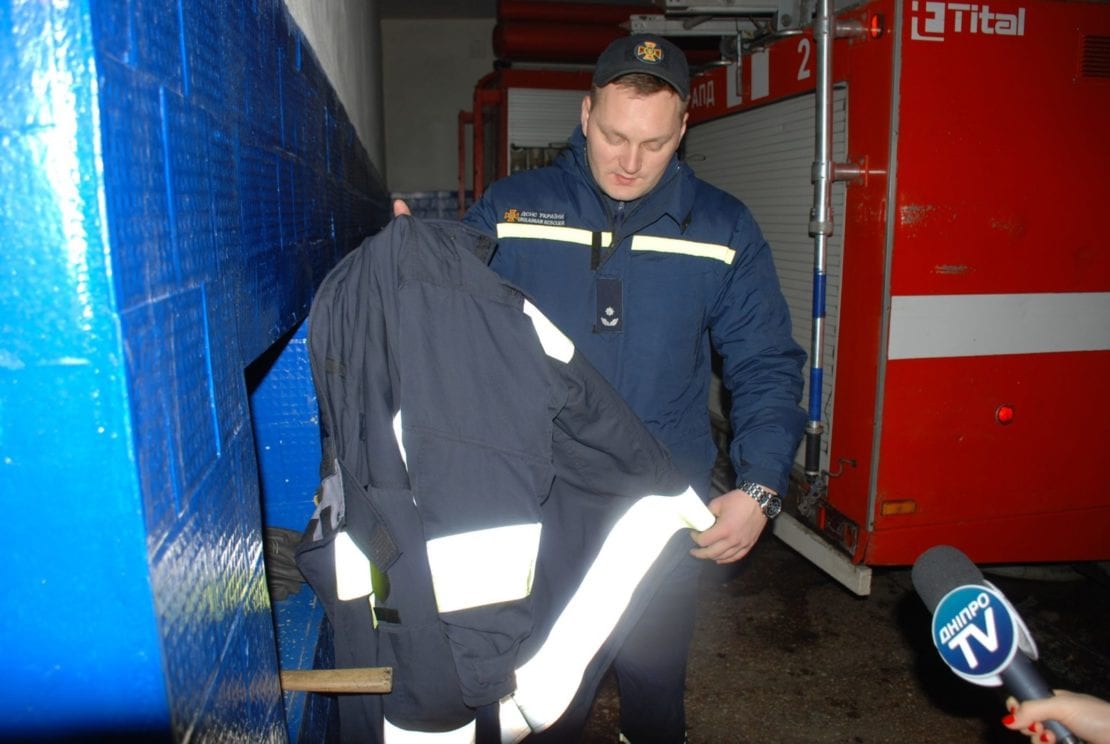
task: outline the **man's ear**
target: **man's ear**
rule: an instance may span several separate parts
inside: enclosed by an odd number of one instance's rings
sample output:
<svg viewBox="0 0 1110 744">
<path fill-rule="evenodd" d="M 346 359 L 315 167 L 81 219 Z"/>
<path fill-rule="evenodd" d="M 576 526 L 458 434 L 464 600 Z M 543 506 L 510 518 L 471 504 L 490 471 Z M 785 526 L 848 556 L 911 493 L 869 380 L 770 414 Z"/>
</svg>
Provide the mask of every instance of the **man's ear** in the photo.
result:
<svg viewBox="0 0 1110 744">
<path fill-rule="evenodd" d="M 584 135 L 586 134 L 588 126 L 588 122 L 592 104 L 591 94 L 587 94 L 582 100 L 580 116 L 580 123 Z"/>
</svg>

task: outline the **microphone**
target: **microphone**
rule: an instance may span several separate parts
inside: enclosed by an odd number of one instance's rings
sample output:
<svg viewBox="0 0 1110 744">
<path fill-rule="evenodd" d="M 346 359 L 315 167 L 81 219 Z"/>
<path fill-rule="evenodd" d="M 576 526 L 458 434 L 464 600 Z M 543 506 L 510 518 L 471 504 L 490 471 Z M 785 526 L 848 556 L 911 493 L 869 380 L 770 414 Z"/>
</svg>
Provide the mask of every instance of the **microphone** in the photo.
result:
<svg viewBox="0 0 1110 744">
<path fill-rule="evenodd" d="M 913 564 L 911 576 L 915 590 L 932 613 L 932 639 L 942 658 L 955 674 L 974 684 L 993 687 L 1004 685 L 1019 700 L 1043 699 L 1054 696 L 1033 662 L 1038 656 L 1036 646 L 1019 614 L 997 588 L 983 577 L 982 573 L 963 552 L 951 546 L 939 545 L 924 551 Z M 1044 725 L 1054 733 L 1061 744 L 1079 744 L 1079 740 L 1058 721 L 1045 721 Z"/>
</svg>

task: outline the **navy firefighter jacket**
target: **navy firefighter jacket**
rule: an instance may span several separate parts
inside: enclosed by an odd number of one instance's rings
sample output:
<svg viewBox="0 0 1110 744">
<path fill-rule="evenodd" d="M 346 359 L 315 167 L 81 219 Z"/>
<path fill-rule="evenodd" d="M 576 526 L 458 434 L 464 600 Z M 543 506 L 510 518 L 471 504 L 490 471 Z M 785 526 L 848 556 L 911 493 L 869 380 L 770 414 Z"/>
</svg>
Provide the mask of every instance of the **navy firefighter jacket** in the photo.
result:
<svg viewBox="0 0 1110 744">
<path fill-rule="evenodd" d="M 752 215 L 739 200 L 697 178 L 686 163 L 674 157 L 657 187 L 635 202 L 618 203 L 602 195 L 588 168 L 585 138 L 579 126 L 553 166 L 516 174 L 494 183 L 464 218 L 467 223 L 499 239 L 490 267 L 527 292 L 671 451 L 677 465 L 705 499 L 716 453 L 707 412 L 712 348 L 722 357 L 722 380 L 731 395 L 731 459 L 738 475 L 784 492 L 806 416 L 799 406 L 805 353 L 792 338 L 789 312 L 773 264 L 770 249 Z"/>
<path fill-rule="evenodd" d="M 324 605 L 334 634 L 336 667 L 392 666 L 394 687 L 389 695 L 341 695 L 338 703 L 342 741 L 407 741 L 406 732 L 444 732 L 475 727 L 476 710 L 498 705 L 503 741 L 515 741 L 558 723 L 576 694 L 590 700 L 619 643 L 690 543 L 669 540 L 678 529 L 708 529 L 714 519 L 660 444 L 610 385 L 521 291 L 486 266 L 494 241 L 459 222 L 422 221 L 402 216 L 347 256 L 324 278 L 310 310 L 308 345 L 322 426 L 322 480 L 313 514 L 297 552 L 298 565 Z"/>
</svg>

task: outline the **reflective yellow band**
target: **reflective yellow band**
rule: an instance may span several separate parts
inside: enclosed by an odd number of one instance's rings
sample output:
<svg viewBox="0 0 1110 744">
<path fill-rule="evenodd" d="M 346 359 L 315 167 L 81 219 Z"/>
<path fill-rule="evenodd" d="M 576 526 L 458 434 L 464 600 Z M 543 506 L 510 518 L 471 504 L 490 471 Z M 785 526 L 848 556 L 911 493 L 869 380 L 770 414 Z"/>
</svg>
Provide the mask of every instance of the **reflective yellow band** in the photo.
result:
<svg viewBox="0 0 1110 744">
<path fill-rule="evenodd" d="M 541 523 L 531 523 L 479 530 L 432 539 L 427 542 L 427 551 L 438 611 L 448 612 L 525 598 L 531 591 L 541 531 Z"/>
<path fill-rule="evenodd" d="M 552 725 L 565 712 L 580 684 L 587 665 L 614 629 L 635 590 L 675 531 L 686 528 L 702 531 L 714 524 L 714 517 L 691 488 L 676 497 L 648 496 L 637 501 L 614 526 L 578 589 L 560 615 L 540 650 L 516 671 L 517 688 L 513 695 L 500 703 L 504 722 L 520 718 L 510 708 L 515 706 L 534 732 Z M 503 724 L 503 742 L 508 739 Z"/>
<path fill-rule="evenodd" d="M 531 318 L 534 327 L 546 354 L 551 357 L 557 359 L 565 364 L 569 362 L 575 351 L 573 343 L 536 307 L 527 300 L 523 301 L 523 312 Z"/>
<path fill-rule="evenodd" d="M 698 242 L 681 239 L 637 235 L 632 238 L 631 251 L 648 251 L 686 255 L 717 260 L 727 264 L 732 264 L 736 251 L 724 245 Z"/>
<path fill-rule="evenodd" d="M 581 228 L 524 223 L 497 223 L 497 235 L 498 239 L 509 238 L 517 238 L 547 240 L 591 246 L 593 241 L 593 231 Z M 601 246 L 608 246 L 612 240 L 612 232 L 601 232 Z"/>
</svg>

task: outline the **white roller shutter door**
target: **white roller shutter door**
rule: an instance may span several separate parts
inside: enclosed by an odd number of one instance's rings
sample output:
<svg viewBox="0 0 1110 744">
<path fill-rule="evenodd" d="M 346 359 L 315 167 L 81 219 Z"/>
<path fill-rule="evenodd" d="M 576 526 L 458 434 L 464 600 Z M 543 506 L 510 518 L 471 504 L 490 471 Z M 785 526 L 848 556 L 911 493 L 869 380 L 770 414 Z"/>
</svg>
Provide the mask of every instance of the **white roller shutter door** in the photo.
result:
<svg viewBox="0 0 1110 744">
<path fill-rule="evenodd" d="M 814 240 L 807 230 L 814 197 L 811 173 L 815 150 L 815 96 L 811 94 L 780 101 L 689 128 L 685 141 L 686 158 L 698 176 L 739 198 L 751 209 L 771 247 L 777 269 L 792 316 L 794 338 L 809 353 L 811 341 Z M 834 233 L 828 241 L 826 267 L 827 274 L 822 403 L 822 418 L 825 424 L 820 467 L 829 470 L 828 446 L 832 436 L 832 400 L 835 381 L 842 248 L 844 239 L 845 185 L 837 182 L 832 191 Z M 845 161 L 847 91 L 838 87 L 833 96 L 833 159 Z M 798 449 L 797 463 L 803 462 L 804 446 Z M 808 400 L 808 365 L 803 406 Z"/>
<path fill-rule="evenodd" d="M 553 157 L 568 141 L 580 119 L 581 103 L 587 91 L 575 90 L 509 88 L 507 95 L 507 155 L 511 173 L 521 169 L 537 167 L 551 161 Z"/>
</svg>

